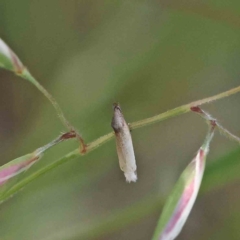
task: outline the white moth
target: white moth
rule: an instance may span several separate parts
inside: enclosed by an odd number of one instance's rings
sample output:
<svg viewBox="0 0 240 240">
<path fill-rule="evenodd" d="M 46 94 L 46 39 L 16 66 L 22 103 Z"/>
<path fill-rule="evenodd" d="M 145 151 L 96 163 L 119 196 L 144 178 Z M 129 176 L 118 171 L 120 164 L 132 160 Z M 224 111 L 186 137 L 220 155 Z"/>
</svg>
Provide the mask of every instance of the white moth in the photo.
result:
<svg viewBox="0 0 240 240">
<path fill-rule="evenodd" d="M 113 116 L 111 125 L 115 133 L 116 138 L 116 142 L 117 152 L 119 160 L 119 164 L 121 169 L 124 173 L 127 182 L 136 182 L 137 178 L 136 171 L 137 167 L 136 166 L 136 162 L 134 152 L 131 135 L 128 124 L 126 122 L 122 113 L 120 106 L 117 104 L 113 104 L 114 115 Z"/>
</svg>

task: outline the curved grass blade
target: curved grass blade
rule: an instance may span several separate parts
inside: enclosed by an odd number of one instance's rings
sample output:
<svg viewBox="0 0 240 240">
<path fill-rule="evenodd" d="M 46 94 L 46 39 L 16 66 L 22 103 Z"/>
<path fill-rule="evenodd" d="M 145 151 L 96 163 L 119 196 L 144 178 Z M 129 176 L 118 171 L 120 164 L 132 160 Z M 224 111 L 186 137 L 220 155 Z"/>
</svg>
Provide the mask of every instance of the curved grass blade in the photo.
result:
<svg viewBox="0 0 240 240">
<path fill-rule="evenodd" d="M 182 229 L 190 213 L 196 199 L 201 183 L 205 167 L 205 161 L 208 151 L 210 142 L 212 138 L 215 125 L 212 125 L 210 130 L 203 145 L 199 149 L 196 156 L 190 163 L 183 172 L 168 199 L 164 207 L 154 234 L 152 240 L 172 240 L 176 238 Z"/>
</svg>

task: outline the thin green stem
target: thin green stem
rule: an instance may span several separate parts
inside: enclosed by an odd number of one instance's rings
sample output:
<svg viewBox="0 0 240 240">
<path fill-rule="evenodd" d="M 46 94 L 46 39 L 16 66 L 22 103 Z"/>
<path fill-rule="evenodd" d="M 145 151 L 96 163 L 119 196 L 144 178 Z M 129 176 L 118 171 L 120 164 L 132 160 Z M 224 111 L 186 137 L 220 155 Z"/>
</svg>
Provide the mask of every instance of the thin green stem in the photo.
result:
<svg viewBox="0 0 240 240">
<path fill-rule="evenodd" d="M 217 124 L 218 129 L 220 133 L 221 133 L 225 136 L 229 138 L 231 140 L 238 142 L 239 145 L 240 143 L 240 138 L 237 136 L 233 134 L 225 128 L 223 127 L 219 124 Z"/>
<path fill-rule="evenodd" d="M 111 132 L 99 138 L 88 144 L 87 143 L 86 150 L 87 153 L 94 150 L 110 140 L 114 137 L 114 132 Z"/>
<path fill-rule="evenodd" d="M 240 86 L 219 94 L 200 100 L 181 106 L 163 113 L 156 116 L 139 121 L 131 123 L 130 126 L 131 129 L 135 129 L 139 128 L 161 121 L 165 120 L 171 117 L 177 116 L 186 113 L 190 111 L 192 107 L 197 106 L 217 100 L 221 99 L 240 92 Z M 4 201 L 30 183 L 34 180 L 51 170 L 64 163 L 79 156 L 81 153 L 78 148 L 58 160 L 54 162 L 39 170 L 23 180 L 19 182 L 11 188 L 1 197 L 0 202 Z M 82 154 L 83 155 L 98 148 L 110 140 L 114 137 L 114 133 L 111 132 L 97 139 L 90 143 L 85 146 L 85 150 Z"/>
<path fill-rule="evenodd" d="M 131 129 L 134 129 L 142 127 L 161 121 L 165 120 L 169 118 L 177 116 L 188 112 L 191 111 L 191 107 L 198 106 L 215 101 L 223 98 L 228 97 L 237 93 L 240 92 L 240 86 L 237 87 L 219 94 L 200 100 L 192 102 L 188 104 L 184 105 L 181 106 L 168 111 L 152 117 L 142 120 L 131 123 L 130 126 Z"/>
<path fill-rule="evenodd" d="M 44 94 L 44 95 L 51 103 L 55 109 L 59 118 L 65 127 L 67 127 L 67 129 L 72 130 L 73 128 L 64 115 L 63 111 L 62 110 L 57 102 L 49 92 L 35 79 L 27 69 L 26 69 L 18 76 L 20 76 L 25 79 L 31 82 L 40 92 Z"/>
<path fill-rule="evenodd" d="M 74 128 L 69 122 L 65 116 L 61 108 L 57 102 L 49 92 L 33 77 L 29 71 L 26 68 L 18 75 L 25 79 L 31 82 L 40 92 L 44 94 L 44 95 L 51 103 L 56 111 L 57 115 L 62 123 L 68 130 L 73 131 L 76 133 L 76 138 L 79 140 L 81 148 L 80 150 L 81 152 L 85 152 L 85 147 L 86 147 L 83 139 L 81 136 Z"/>
</svg>

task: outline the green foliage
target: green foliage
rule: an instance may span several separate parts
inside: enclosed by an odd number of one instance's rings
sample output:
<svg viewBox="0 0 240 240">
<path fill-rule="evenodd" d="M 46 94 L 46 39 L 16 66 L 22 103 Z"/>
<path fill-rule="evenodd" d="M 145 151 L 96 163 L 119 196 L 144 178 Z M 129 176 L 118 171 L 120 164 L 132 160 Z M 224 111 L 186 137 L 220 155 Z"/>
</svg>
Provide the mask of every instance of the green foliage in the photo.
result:
<svg viewBox="0 0 240 240">
<path fill-rule="evenodd" d="M 76 2 L 54 1 L 47 4 L 43 1 L 12 2 L 3 0 L 0 4 L 1 35 L 19 55 L 33 75 L 25 69 L 19 75 L 35 85 L 53 104 L 63 124 L 69 129 L 69 125 L 58 104 L 39 83 L 36 78 L 54 95 L 73 125 L 81 133 L 93 152 L 78 159 L 80 149 L 72 150 L 74 143 L 65 143 L 52 149 L 36 164 L 24 174 L 19 175 L 3 187 L 0 197 L 2 201 L 11 199 L 1 205 L 0 230 L 0 240 L 56 239 L 95 239 L 100 237 L 115 239 L 149 239 L 161 207 L 174 182 L 189 156 L 198 146 L 205 128 L 201 121 L 189 114 L 145 129 L 132 131 L 139 173 L 139 181 L 134 185 L 126 185 L 119 170 L 113 143 L 102 145 L 113 137 L 112 133 L 104 134 L 110 131 L 111 103 L 117 101 L 123 106 L 126 119 L 131 122 L 144 118 L 145 124 L 140 120 L 130 125 L 133 129 L 188 112 L 190 106 L 181 104 L 216 94 L 239 84 L 239 32 L 238 1 L 234 1 L 229 5 L 214 1 L 208 3 L 188 4 L 184 2 L 170 1 L 165 4 L 142 0 L 129 2 L 117 1 L 86 1 Z M 2 158 L 1 165 L 19 155 L 32 151 L 56 136 L 64 129 L 56 120 L 55 113 L 31 88 L 1 70 L 3 114 L 1 125 Z M 231 143 L 222 143 L 220 136 L 214 140 L 213 156 L 227 154 L 210 162 L 205 171 L 201 193 L 210 192 L 219 188 L 223 191 L 239 180 L 239 150 L 231 152 Z M 238 96 L 209 107 L 211 112 L 235 133 L 239 132 Z M 216 229 L 226 225 L 203 216 L 207 226 L 214 223 Z M 0 55 L 0 61 L 7 69 L 15 71 L 8 59 Z M 200 224 L 198 230 L 208 236 L 215 231 Z M 187 231 L 187 237 L 198 240 L 203 234 L 192 235 Z M 228 196 L 222 195 L 232 201 L 236 201 L 236 196 L 230 192 Z M 211 210 L 211 206 L 205 205 L 203 213 Z M 149 120 L 145 119 L 161 112 L 164 113 Z M 222 219 L 221 210 L 213 217 Z M 222 209 L 219 202 L 215 201 L 216 207 Z M 227 229 L 223 236 L 230 236 Z M 11 91 L 4 91 L 8 86 Z M 19 192 L 13 199 L 9 198 Z"/>
</svg>

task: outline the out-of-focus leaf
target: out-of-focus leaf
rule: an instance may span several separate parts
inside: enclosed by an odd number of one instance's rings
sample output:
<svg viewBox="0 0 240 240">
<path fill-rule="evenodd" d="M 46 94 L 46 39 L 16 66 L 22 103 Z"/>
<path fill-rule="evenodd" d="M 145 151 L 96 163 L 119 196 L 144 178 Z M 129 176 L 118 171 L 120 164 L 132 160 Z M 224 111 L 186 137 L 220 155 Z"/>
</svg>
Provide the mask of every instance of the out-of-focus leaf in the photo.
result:
<svg viewBox="0 0 240 240">
<path fill-rule="evenodd" d="M 181 175 L 178 181 L 168 199 L 164 207 L 152 240 L 172 240 L 176 238 L 182 229 L 190 213 L 196 199 L 201 183 L 205 167 L 205 160 L 208 152 L 209 144 L 213 136 L 213 127 L 208 134 L 204 143 L 200 148 L 195 158 L 189 164 Z"/>
</svg>

